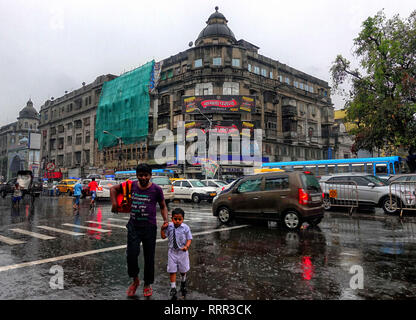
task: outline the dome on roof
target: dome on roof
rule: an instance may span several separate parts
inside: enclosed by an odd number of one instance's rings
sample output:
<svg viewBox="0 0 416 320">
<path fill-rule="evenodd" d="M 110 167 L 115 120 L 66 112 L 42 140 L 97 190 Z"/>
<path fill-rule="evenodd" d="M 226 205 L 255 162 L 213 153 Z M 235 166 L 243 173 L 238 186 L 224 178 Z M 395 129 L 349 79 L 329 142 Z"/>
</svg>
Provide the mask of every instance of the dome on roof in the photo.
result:
<svg viewBox="0 0 416 320">
<path fill-rule="evenodd" d="M 28 100 L 26 107 L 23 108 L 19 113 L 19 118 L 32 119 L 39 119 L 39 115 L 35 108 L 33 107 L 33 103 L 29 98 L 29 102 Z"/>
<path fill-rule="evenodd" d="M 207 22 L 207 26 L 201 31 L 195 43 L 196 45 L 200 44 L 202 39 L 205 38 L 222 37 L 227 38 L 231 40 L 231 42 L 236 42 L 236 38 L 231 30 L 227 25 L 228 21 L 222 13 L 218 12 L 218 7 L 216 7 L 216 12 L 211 14 Z"/>
</svg>

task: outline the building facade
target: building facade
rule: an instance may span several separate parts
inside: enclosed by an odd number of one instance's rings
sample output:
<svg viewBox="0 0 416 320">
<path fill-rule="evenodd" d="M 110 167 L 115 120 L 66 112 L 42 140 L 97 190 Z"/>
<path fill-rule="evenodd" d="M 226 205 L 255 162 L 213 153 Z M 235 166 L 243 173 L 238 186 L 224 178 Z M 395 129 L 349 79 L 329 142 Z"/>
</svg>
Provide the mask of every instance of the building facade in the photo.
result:
<svg viewBox="0 0 416 320">
<path fill-rule="evenodd" d="M 108 74 L 97 77 L 94 82 L 87 84 L 83 83 L 82 87 L 56 99 L 52 98 L 48 100 L 41 106 L 40 115 L 40 123 L 39 127 L 42 139 L 41 150 L 41 167 L 44 173 L 48 164 L 53 163 L 55 168 L 54 170 L 62 173 L 63 177 L 81 177 L 97 171 L 97 148 L 95 142 L 94 136 L 96 112 L 102 87 L 105 82 L 117 77 L 114 75 Z"/>
<path fill-rule="evenodd" d="M 3 180 L 15 177 L 19 170 L 32 170 L 35 176 L 38 176 L 40 163 L 40 151 L 39 120 L 39 115 L 33 105 L 33 101 L 29 100 L 24 108 L 20 112 L 16 122 L 11 123 L 0 128 L 0 175 Z"/>
</svg>

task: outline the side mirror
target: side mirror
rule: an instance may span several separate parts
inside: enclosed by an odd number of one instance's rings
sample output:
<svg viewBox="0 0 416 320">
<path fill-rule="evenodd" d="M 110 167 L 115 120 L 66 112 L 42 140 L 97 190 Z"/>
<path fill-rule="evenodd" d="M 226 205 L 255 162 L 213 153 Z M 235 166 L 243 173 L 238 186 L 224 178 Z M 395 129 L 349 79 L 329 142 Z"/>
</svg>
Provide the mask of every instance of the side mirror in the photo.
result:
<svg viewBox="0 0 416 320">
<path fill-rule="evenodd" d="M 369 184 L 368 182 L 368 187 L 370 187 L 374 188 L 375 186 L 375 184 L 371 182 Z"/>
</svg>

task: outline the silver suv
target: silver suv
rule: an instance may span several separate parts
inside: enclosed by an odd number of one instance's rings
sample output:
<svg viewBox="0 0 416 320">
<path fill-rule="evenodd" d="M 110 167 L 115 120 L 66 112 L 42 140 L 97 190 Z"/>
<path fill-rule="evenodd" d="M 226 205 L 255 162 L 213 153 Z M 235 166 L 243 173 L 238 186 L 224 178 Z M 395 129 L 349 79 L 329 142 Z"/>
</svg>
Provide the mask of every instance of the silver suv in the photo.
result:
<svg viewBox="0 0 416 320">
<path fill-rule="evenodd" d="M 336 174 L 328 176 L 323 176 L 319 181 L 324 194 L 324 207 L 327 211 L 331 208 L 330 191 L 333 186 L 344 183 L 349 186 L 351 192 L 355 192 L 355 188 L 357 189 L 358 205 L 379 207 L 383 208 L 384 212 L 388 214 L 397 213 L 404 203 L 407 206 L 415 206 L 416 202 L 415 196 L 409 192 L 409 194 L 400 189 L 392 189 L 392 198 L 390 204 L 390 187 L 382 180 L 372 175 L 356 173 L 345 173 L 341 174 Z M 352 199 L 352 197 L 344 198 L 342 192 L 340 192 L 337 197 L 336 202 L 342 204 L 343 201 L 347 201 Z"/>
</svg>

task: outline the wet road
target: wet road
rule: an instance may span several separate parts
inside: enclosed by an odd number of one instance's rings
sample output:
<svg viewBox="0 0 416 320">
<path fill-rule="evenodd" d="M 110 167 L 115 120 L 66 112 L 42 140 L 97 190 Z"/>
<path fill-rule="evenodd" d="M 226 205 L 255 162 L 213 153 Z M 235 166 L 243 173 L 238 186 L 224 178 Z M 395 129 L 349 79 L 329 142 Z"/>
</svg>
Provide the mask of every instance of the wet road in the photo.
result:
<svg viewBox="0 0 416 320">
<path fill-rule="evenodd" d="M 349 216 L 347 212 L 327 212 L 319 227 L 305 229 L 298 232 L 286 232 L 273 224 L 249 224 L 245 221 L 238 221 L 224 227 L 212 216 L 210 204 L 204 202 L 198 205 L 188 203 L 174 204 L 183 208 L 186 213 L 185 221 L 191 228 L 194 238 L 190 251 L 191 269 L 188 274 L 189 300 L 233 299 L 237 300 L 318 299 L 414 299 L 416 295 L 416 213 L 405 214 L 403 220 L 396 216 L 387 216 L 381 211 L 359 213 Z M 0 299 L 126 299 L 125 292 L 130 280 L 126 272 L 125 250 L 127 214 L 111 214 L 109 201 L 99 202 L 95 210 L 89 211 L 88 200 L 84 200 L 79 211 L 72 210 L 72 198 L 63 197 L 40 197 L 32 206 L 28 198 L 23 200 L 19 209 L 11 209 L 9 197 L 0 201 Z M 156 254 L 154 293 L 152 300 L 168 299 L 169 277 L 166 271 L 167 255 L 167 242 L 162 240 L 158 234 Z M 63 289 L 59 289 L 59 282 L 55 276 L 63 272 Z M 140 287 L 137 299 L 144 299 Z M 157 226 L 161 225 L 160 213 Z M 143 265 L 142 255 L 139 261 Z"/>
</svg>

